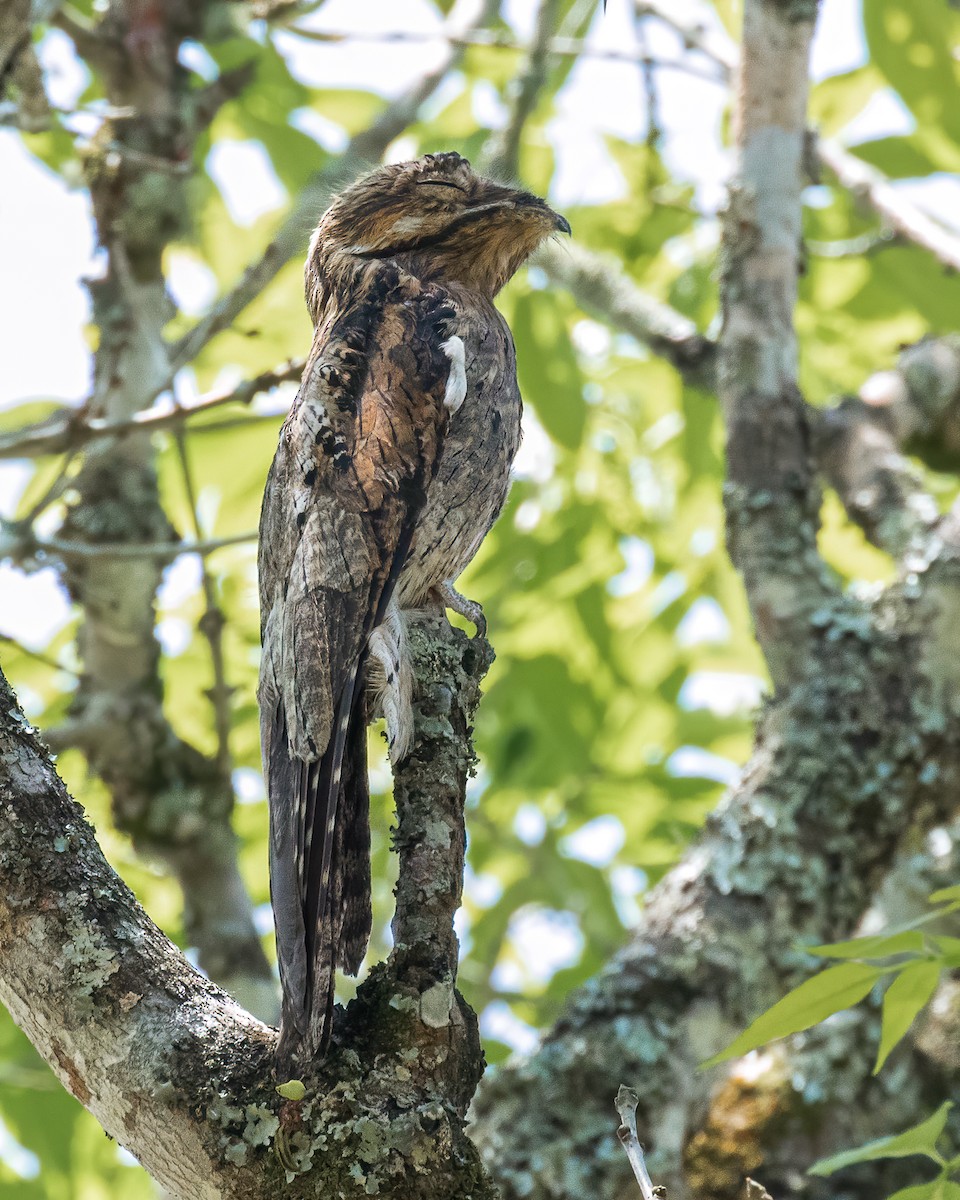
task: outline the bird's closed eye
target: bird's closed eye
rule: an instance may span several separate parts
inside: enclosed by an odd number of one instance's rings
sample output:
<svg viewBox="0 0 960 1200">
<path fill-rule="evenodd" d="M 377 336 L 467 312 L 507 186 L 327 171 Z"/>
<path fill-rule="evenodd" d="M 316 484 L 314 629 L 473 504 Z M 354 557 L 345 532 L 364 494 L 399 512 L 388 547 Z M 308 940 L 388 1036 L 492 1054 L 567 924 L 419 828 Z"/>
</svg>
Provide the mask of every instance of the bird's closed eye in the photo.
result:
<svg viewBox="0 0 960 1200">
<path fill-rule="evenodd" d="M 450 188 L 463 192 L 464 190 L 461 186 L 449 181 L 439 180 L 423 180 L 419 182 L 418 186 L 436 186 Z"/>
</svg>

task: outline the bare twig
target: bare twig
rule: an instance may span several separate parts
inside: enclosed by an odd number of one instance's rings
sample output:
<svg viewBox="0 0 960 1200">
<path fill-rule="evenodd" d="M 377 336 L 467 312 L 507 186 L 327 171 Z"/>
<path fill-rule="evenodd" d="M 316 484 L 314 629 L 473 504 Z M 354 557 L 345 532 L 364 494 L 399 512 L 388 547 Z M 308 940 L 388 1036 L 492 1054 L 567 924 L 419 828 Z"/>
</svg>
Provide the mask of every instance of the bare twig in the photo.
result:
<svg viewBox="0 0 960 1200">
<path fill-rule="evenodd" d="M 65 559 L 118 559 L 135 560 L 150 559 L 159 564 L 170 562 L 184 554 L 208 555 L 224 547 L 257 542 L 256 530 L 215 539 L 174 542 L 148 542 L 86 543 L 57 538 L 34 538 L 29 531 L 20 528 L 19 523 L 7 522 L 0 519 L 0 557 L 20 561 L 31 559 L 39 555 Z"/>
<path fill-rule="evenodd" d="M 303 372 L 304 360 L 298 359 L 263 373 L 231 390 L 208 394 L 192 404 L 169 408 L 140 410 L 128 419 L 108 420 L 85 417 L 89 400 L 77 409 L 66 409 L 39 423 L 0 436 L 0 459 L 37 457 L 43 455 L 67 452 L 95 439 L 119 437 L 142 431 L 152 432 L 181 426 L 191 417 L 229 404 L 248 405 L 260 394 L 267 392 L 285 382 L 298 380 Z"/>
<path fill-rule="evenodd" d="M 639 54 L 639 63 L 647 116 L 647 130 L 646 141 L 648 146 L 655 147 L 659 144 L 663 132 L 660 117 L 660 110 L 655 68 L 659 65 L 650 53 L 647 39 L 646 20 L 641 14 L 636 14 L 635 32 Z"/>
<path fill-rule="evenodd" d="M 406 44 L 427 45 L 442 42 L 465 49 L 473 47 L 500 49 L 514 52 L 529 53 L 532 48 L 494 30 L 480 30 L 459 36 L 398 30 L 392 31 L 341 31 L 311 30 L 292 25 L 290 31 L 306 39 L 332 45 L 362 42 L 381 44 Z M 643 50 L 622 50 L 594 47 L 586 39 L 556 36 L 549 39 L 546 46 L 547 57 L 557 58 L 583 58 L 599 61 L 625 62 L 630 64 L 652 62 L 659 68 L 684 72 L 720 84 L 725 82 L 723 76 L 715 70 L 705 69 L 683 58 L 649 58 Z"/>
<path fill-rule="evenodd" d="M 231 706 L 234 689 L 227 683 L 225 658 L 223 647 L 224 614 L 219 605 L 216 586 L 208 568 L 205 555 L 201 555 L 201 579 L 205 602 L 205 610 L 200 620 L 199 628 L 209 643 L 215 684 L 206 692 L 213 705 L 218 746 L 217 763 L 223 781 L 228 787 L 231 777 L 231 759 L 229 742 L 231 726 Z M 201 543 L 203 539 L 196 494 L 183 431 L 181 427 L 175 434 L 184 487 L 191 513 L 196 544 Z"/>
<path fill-rule="evenodd" d="M 617 1132 L 618 1138 L 625 1151 L 639 1186 L 644 1200 L 657 1200 L 664 1195 L 664 1189 L 654 1187 L 646 1167 L 643 1147 L 638 1136 L 636 1122 L 636 1111 L 639 1101 L 638 1093 L 632 1088 L 620 1084 L 615 1103 L 621 1122 Z"/>
</svg>

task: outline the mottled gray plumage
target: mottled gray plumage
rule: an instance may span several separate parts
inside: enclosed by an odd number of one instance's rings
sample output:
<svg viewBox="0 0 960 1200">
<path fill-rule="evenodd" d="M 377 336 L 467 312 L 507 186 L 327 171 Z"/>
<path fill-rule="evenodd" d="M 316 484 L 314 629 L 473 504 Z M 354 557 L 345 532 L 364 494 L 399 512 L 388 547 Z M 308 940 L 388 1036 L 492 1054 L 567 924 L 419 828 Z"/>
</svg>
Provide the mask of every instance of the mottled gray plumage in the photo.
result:
<svg viewBox="0 0 960 1200">
<path fill-rule="evenodd" d="M 259 698 L 271 821 L 271 884 L 283 994 L 279 1060 L 285 1068 L 321 1053 L 330 1035 L 335 967 L 356 973 L 365 952 L 370 926 L 366 725 L 373 706 L 384 712 L 394 762 L 408 751 L 412 725 L 404 613 L 411 608 L 446 604 L 482 623 L 478 607 L 458 596 L 452 585 L 476 551 L 507 498 L 510 466 L 519 442 L 521 407 L 511 333 L 491 302 L 495 293 L 543 238 L 568 226 L 542 200 L 478 178 L 458 155 L 444 154 L 379 169 L 340 195 L 321 218 L 306 268 L 307 301 L 315 323 L 315 341 L 266 485 L 260 535 L 262 664 Z"/>
</svg>

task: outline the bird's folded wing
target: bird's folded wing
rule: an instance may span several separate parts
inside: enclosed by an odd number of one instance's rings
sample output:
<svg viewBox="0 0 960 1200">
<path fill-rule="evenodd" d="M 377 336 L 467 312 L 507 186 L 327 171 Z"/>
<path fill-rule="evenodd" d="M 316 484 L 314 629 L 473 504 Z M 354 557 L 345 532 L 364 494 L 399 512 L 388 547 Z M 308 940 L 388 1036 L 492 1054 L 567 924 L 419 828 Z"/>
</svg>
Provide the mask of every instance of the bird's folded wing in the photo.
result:
<svg viewBox="0 0 960 1200">
<path fill-rule="evenodd" d="M 442 347 L 452 313 L 440 294 L 381 266 L 328 329 L 321 328 L 268 480 L 261 523 L 260 560 L 263 653 L 260 698 L 271 816 L 271 886 L 278 930 L 278 950 L 285 993 L 304 1020 L 332 987 L 332 966 L 338 954 L 338 917 L 326 897 L 337 888 L 333 838 L 345 746 L 357 743 L 355 695 L 369 633 L 382 617 L 406 555 L 442 443 L 446 411 L 442 402 L 450 364 Z"/>
</svg>

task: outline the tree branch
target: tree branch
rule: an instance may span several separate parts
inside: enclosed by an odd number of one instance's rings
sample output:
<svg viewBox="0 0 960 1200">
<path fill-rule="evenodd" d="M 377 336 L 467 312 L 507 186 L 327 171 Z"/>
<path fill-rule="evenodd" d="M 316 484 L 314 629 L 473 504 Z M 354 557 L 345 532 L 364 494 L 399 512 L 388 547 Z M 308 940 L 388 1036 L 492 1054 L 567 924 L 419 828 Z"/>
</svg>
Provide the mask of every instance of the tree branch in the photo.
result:
<svg viewBox="0 0 960 1200">
<path fill-rule="evenodd" d="M 226 405 L 250 405 L 258 395 L 271 391 L 283 383 L 300 380 L 305 360 L 297 359 L 265 372 L 224 392 L 212 393 L 187 406 L 145 408 L 122 420 L 109 420 L 90 416 L 91 396 L 77 409 L 65 409 L 38 423 L 0 435 L 0 459 L 37 457 L 76 450 L 94 440 L 123 437 L 135 432 L 152 432 L 181 428 L 188 419 Z"/>
<path fill-rule="evenodd" d="M 777 0 L 755 0 L 744 8 L 744 41 L 736 117 L 739 164 L 723 220 L 721 298 L 724 324 L 720 342 L 719 392 L 727 430 L 727 483 L 725 491 L 728 545 L 733 562 L 743 576 L 757 635 L 777 689 L 787 684 L 802 670 L 810 633 L 809 617 L 835 594 L 817 550 L 818 494 L 809 453 L 806 409 L 797 387 L 797 348 L 792 323 L 798 281 L 806 117 L 808 56 L 814 21 L 787 17 Z"/>
<path fill-rule="evenodd" d="M 717 347 L 711 339 L 699 333 L 693 322 L 666 304 L 652 297 L 638 288 L 614 259 L 593 253 L 574 242 L 569 244 L 548 243 L 539 250 L 532 261 L 544 270 L 552 281 L 568 290 L 575 300 L 584 310 L 628 334 L 673 365 L 689 385 L 709 391 L 715 390 Z"/>
<path fill-rule="evenodd" d="M 275 1036 L 190 967 L 151 922 L 105 861 L 79 808 L 70 800 L 0 673 L 0 997 L 65 1085 L 174 1197 L 243 1200 L 282 1194 L 292 1200 L 378 1195 L 391 1200 L 495 1200 L 495 1194 L 465 1133 L 463 1117 L 483 1065 L 474 1015 L 455 991 L 456 945 L 451 926 L 462 879 L 464 782 L 473 760 L 469 732 L 490 652 L 485 643 L 473 643 L 440 616 L 423 618 L 412 637 L 418 679 L 414 748 L 398 775 L 398 834 L 405 878 L 399 889 L 395 949 L 389 961 L 374 970 L 336 1026 L 331 1054 L 304 1082 L 303 1097 L 285 1102 L 276 1093 L 272 1071 Z"/>
</svg>

